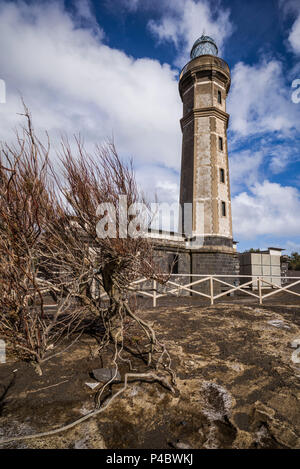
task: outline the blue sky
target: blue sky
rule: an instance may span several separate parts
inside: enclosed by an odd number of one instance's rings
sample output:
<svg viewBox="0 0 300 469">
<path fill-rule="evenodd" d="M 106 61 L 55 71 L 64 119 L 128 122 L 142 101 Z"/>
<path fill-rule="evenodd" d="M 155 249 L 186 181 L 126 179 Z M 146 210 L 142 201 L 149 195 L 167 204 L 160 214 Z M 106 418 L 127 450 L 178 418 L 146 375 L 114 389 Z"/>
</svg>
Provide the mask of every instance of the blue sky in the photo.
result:
<svg viewBox="0 0 300 469">
<path fill-rule="evenodd" d="M 233 75 L 227 110 L 231 116 L 228 134 L 232 197 L 234 238 L 239 241 L 239 250 L 280 246 L 289 251 L 300 250 L 300 193 L 300 103 L 292 102 L 292 82 L 300 77 L 300 2 L 293 0 L 254 0 L 245 2 L 240 0 L 126 0 L 64 1 L 54 0 L 41 2 L 0 1 L 0 78 L 6 80 L 7 104 L 0 104 L 1 129 L 0 140 L 11 139 L 11 129 L 20 122 L 20 93 L 32 111 L 36 131 L 48 130 L 56 146 L 61 131 L 70 135 L 80 131 L 89 147 L 113 135 L 120 155 L 133 157 L 138 180 L 151 200 L 156 192 L 161 201 L 174 202 L 178 201 L 181 140 L 179 121 L 182 112 L 178 89 L 178 73 L 188 60 L 191 45 L 203 32 L 215 38 L 221 55 L 228 63 Z"/>
</svg>

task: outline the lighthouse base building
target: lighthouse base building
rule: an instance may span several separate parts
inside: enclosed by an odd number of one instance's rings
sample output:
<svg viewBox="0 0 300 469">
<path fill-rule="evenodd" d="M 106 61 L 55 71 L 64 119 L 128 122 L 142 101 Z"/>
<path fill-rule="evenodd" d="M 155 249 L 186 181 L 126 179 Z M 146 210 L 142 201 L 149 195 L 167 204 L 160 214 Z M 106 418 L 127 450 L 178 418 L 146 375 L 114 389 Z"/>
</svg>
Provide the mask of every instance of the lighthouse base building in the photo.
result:
<svg viewBox="0 0 300 469">
<path fill-rule="evenodd" d="M 191 247 L 191 241 L 177 233 L 164 232 L 161 230 L 156 233 L 152 231 L 149 236 L 154 244 L 158 260 L 164 271 L 168 272 L 172 270 L 172 274 L 185 274 L 184 277 L 178 277 L 178 281 L 182 281 L 188 284 L 187 280 L 192 282 L 200 279 L 198 278 L 193 278 L 191 274 L 206 275 L 219 275 L 221 280 L 233 285 L 237 284 L 240 271 L 239 255 L 235 248 L 227 248 L 223 246 L 205 246 L 197 247 L 196 245 Z M 210 290 L 210 285 L 206 282 L 192 287 L 193 289 L 204 293 L 209 294 Z M 230 288 L 218 283 L 214 282 L 214 294 L 220 293 Z M 221 277 L 225 275 L 234 275 L 235 277 Z M 186 294 L 183 290 L 180 294 Z M 186 279 L 189 275 L 191 277 Z"/>
</svg>

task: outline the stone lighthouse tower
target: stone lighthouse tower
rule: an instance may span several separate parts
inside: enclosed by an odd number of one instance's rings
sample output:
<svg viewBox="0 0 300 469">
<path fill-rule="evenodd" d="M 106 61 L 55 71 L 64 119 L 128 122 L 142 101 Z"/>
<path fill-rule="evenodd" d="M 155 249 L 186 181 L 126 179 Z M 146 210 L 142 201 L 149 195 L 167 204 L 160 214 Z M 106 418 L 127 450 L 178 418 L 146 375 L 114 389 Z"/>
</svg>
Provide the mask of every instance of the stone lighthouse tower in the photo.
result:
<svg viewBox="0 0 300 469">
<path fill-rule="evenodd" d="M 193 239 L 192 270 L 196 273 L 214 273 L 235 274 L 238 270 L 238 262 L 233 246 L 231 205 L 228 160 L 227 139 L 227 131 L 229 116 L 226 112 L 226 100 L 230 85 L 230 72 L 228 64 L 222 59 L 217 56 L 219 48 L 211 37 L 202 35 L 194 44 L 191 51 L 191 60 L 186 64 L 181 73 L 179 83 L 179 90 L 183 105 L 183 116 L 181 120 L 182 138 L 182 149 L 180 199 L 181 205 L 185 203 L 192 204 L 192 235 Z"/>
<path fill-rule="evenodd" d="M 192 230 L 193 236 L 203 237 L 204 246 L 214 245 L 232 247 L 232 226 L 227 144 L 227 129 L 229 116 L 226 112 L 226 99 L 230 86 L 230 72 L 227 63 L 217 56 L 218 50 L 214 40 L 207 36 L 202 36 L 195 43 L 191 51 L 191 60 L 183 69 L 180 76 L 179 87 L 180 94 L 183 104 L 183 116 L 181 123 L 183 137 L 182 142 L 181 182 L 180 191 L 180 203 L 193 203 L 192 224 Z"/>
</svg>

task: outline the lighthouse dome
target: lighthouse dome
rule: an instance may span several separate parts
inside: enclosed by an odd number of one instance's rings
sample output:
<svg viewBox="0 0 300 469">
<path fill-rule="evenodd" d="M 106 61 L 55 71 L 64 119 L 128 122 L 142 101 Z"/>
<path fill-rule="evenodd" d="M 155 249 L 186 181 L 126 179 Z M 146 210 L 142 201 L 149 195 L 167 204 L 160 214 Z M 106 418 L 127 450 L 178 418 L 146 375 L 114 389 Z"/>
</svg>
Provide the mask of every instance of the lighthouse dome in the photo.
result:
<svg viewBox="0 0 300 469">
<path fill-rule="evenodd" d="M 201 37 L 196 40 L 192 48 L 190 55 L 191 59 L 193 59 L 202 55 L 212 55 L 217 56 L 218 54 L 218 50 L 217 46 L 215 42 L 212 38 L 208 36 L 202 35 Z"/>
</svg>

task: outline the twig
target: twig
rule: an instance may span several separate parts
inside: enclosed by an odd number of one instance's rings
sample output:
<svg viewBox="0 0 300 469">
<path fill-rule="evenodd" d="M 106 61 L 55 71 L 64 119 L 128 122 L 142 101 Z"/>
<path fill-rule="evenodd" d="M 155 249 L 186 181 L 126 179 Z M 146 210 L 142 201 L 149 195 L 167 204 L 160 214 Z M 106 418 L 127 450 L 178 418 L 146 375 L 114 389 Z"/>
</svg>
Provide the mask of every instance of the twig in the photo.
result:
<svg viewBox="0 0 300 469">
<path fill-rule="evenodd" d="M 27 393 L 27 394 L 32 393 L 38 392 L 44 390 L 54 387 L 59 386 L 59 385 L 67 382 L 70 380 L 65 380 L 63 381 L 62 381 L 58 383 L 45 387 L 40 388 L 35 390 L 29 390 Z"/>
</svg>

